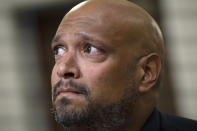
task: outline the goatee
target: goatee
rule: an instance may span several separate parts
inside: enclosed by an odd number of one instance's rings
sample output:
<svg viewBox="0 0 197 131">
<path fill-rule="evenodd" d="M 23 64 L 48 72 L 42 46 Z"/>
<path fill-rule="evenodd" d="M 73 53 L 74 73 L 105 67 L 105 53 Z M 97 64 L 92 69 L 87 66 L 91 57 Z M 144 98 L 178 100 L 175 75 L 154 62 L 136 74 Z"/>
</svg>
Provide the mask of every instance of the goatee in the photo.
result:
<svg viewBox="0 0 197 131">
<path fill-rule="evenodd" d="M 94 130 L 94 131 L 99 128 L 99 130 L 104 131 L 111 131 L 111 130 L 120 128 L 125 122 L 128 118 L 131 113 L 136 101 L 138 97 L 138 94 L 136 88 L 127 88 L 127 92 L 122 100 L 121 99 L 118 103 L 114 103 L 109 105 L 99 105 L 89 99 L 89 103 L 87 107 L 83 108 L 84 109 L 79 112 L 73 111 L 67 111 L 67 105 L 72 104 L 70 100 L 66 98 L 61 98 L 62 107 L 57 109 L 54 104 L 52 111 L 53 110 L 55 117 L 56 121 L 62 125 L 62 126 L 68 130 L 75 129 L 72 127 L 78 128 L 82 127 L 88 130 Z"/>
</svg>

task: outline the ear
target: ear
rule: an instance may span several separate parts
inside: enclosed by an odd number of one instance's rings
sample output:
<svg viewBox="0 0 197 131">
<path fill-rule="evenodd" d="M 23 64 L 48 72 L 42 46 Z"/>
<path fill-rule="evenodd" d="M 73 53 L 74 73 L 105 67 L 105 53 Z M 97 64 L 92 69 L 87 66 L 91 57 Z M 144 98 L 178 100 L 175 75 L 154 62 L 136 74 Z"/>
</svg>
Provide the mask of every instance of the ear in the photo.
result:
<svg viewBox="0 0 197 131">
<path fill-rule="evenodd" d="M 140 77 L 140 81 L 139 92 L 144 93 L 150 90 L 156 83 L 159 77 L 161 69 L 161 60 L 158 54 L 154 53 L 152 53 L 140 59 L 139 64 L 138 62 L 138 67 L 139 71 L 138 69 L 139 73 L 138 71 Z"/>
</svg>

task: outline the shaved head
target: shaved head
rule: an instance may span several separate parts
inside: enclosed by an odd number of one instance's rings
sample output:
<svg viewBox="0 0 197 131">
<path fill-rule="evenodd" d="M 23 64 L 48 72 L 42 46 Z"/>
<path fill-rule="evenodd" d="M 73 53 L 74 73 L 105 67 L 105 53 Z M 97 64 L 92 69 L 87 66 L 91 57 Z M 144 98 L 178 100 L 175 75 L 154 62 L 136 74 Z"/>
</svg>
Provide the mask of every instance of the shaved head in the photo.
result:
<svg viewBox="0 0 197 131">
<path fill-rule="evenodd" d="M 57 121 L 65 127 L 69 129 L 82 130 L 110 131 L 123 130 L 140 130 L 155 106 L 157 91 L 152 87 L 156 87 L 160 75 L 162 62 L 164 58 L 164 46 L 163 37 L 159 27 L 155 21 L 145 10 L 134 4 L 125 0 L 87 0 L 77 5 L 66 14 L 59 26 L 52 43 L 52 48 L 54 51 L 56 64 L 53 69 L 51 80 L 52 88 L 54 110 Z"/>
<path fill-rule="evenodd" d="M 89 0 L 81 3 L 73 8 L 68 12 L 64 18 L 60 27 L 64 24 L 64 20 L 67 21 L 71 21 L 77 19 L 81 19 L 81 23 L 85 17 L 85 19 L 88 19 L 93 23 L 91 24 L 98 24 L 98 26 L 102 26 L 102 30 L 105 30 L 107 34 L 112 36 L 117 34 L 121 34 L 122 32 L 126 33 L 123 36 L 119 35 L 119 37 L 124 37 L 131 46 L 131 47 L 136 46 L 137 52 L 136 50 L 137 55 L 142 55 L 142 56 L 149 53 L 154 52 L 158 53 L 163 60 L 164 56 L 164 43 L 162 34 L 160 29 L 158 25 L 152 17 L 143 9 L 135 4 L 130 2 L 126 0 Z M 117 38 L 112 38 L 115 39 L 119 39 Z"/>
</svg>

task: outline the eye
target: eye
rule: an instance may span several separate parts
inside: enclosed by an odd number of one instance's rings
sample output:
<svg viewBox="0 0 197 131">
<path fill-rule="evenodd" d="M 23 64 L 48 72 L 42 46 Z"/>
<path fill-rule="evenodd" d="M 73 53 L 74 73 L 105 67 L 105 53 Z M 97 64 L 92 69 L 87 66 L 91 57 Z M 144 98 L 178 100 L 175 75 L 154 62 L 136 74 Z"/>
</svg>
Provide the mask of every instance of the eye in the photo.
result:
<svg viewBox="0 0 197 131">
<path fill-rule="evenodd" d="M 101 49 L 99 49 L 96 47 L 90 44 L 87 44 L 85 47 L 84 52 L 89 54 L 96 55 L 102 53 Z"/>
<path fill-rule="evenodd" d="M 65 48 L 61 46 L 56 46 L 54 49 L 54 55 L 56 56 L 60 56 L 64 54 L 65 52 Z"/>
</svg>

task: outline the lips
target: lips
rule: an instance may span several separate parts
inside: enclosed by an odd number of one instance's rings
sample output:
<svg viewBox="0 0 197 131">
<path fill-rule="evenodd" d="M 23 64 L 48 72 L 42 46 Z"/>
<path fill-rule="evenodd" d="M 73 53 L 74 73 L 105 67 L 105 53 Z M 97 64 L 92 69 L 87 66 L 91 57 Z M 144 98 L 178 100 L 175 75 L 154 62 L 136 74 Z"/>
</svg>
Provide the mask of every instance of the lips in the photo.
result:
<svg viewBox="0 0 197 131">
<path fill-rule="evenodd" d="M 61 87 L 57 89 L 56 93 L 56 97 L 62 93 L 71 93 L 76 94 L 80 94 L 82 93 L 78 90 L 74 88 L 63 88 Z"/>
<path fill-rule="evenodd" d="M 89 92 L 87 86 L 84 84 L 77 83 L 71 80 L 67 81 L 64 81 L 60 80 L 60 81 L 56 83 L 53 87 L 52 92 L 52 96 L 54 102 L 58 96 L 59 98 L 59 99 L 63 97 L 66 97 L 70 99 L 73 99 L 74 97 L 81 96 L 88 98 L 89 94 Z"/>
</svg>

